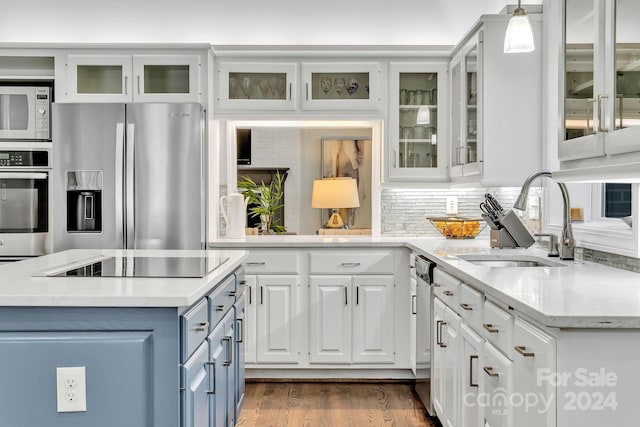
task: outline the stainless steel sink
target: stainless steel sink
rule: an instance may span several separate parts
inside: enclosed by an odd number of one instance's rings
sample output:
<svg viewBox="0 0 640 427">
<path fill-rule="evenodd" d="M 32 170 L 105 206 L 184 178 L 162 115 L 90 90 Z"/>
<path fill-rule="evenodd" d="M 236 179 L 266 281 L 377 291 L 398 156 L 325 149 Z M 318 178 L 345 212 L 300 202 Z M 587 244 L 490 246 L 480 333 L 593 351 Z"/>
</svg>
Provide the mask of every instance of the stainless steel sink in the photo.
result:
<svg viewBox="0 0 640 427">
<path fill-rule="evenodd" d="M 523 255 L 458 255 L 459 258 L 476 265 L 488 267 L 562 267 L 567 265 L 565 264 L 545 258 L 535 256 Z"/>
</svg>

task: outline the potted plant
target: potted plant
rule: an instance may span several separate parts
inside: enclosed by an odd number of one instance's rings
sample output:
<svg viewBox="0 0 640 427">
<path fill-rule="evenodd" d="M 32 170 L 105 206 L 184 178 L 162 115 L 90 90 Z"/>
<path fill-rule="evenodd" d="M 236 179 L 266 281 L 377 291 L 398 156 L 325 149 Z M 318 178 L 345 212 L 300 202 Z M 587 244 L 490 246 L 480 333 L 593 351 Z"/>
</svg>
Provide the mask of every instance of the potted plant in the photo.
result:
<svg viewBox="0 0 640 427">
<path fill-rule="evenodd" d="M 238 190 L 248 201 L 249 211 L 250 217 L 259 217 L 261 222 L 260 230 L 264 233 L 270 233 L 274 232 L 278 233 L 286 231 L 285 227 L 277 223 L 275 216 L 276 211 L 284 206 L 282 202 L 283 196 L 283 190 L 284 176 L 277 172 L 274 178 L 267 186 L 263 181 L 259 184 L 255 183 L 252 179 L 245 175 L 238 183 Z"/>
</svg>

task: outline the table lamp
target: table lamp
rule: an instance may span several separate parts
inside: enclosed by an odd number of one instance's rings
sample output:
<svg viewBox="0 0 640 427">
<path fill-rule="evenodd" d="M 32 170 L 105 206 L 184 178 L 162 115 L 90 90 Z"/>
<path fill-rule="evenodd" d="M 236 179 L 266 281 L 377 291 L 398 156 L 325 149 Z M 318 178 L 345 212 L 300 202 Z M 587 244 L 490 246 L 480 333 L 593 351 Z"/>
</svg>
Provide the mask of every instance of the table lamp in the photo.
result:
<svg viewBox="0 0 640 427">
<path fill-rule="evenodd" d="M 341 178 L 327 178 L 319 180 L 314 180 L 312 195 L 312 208 L 323 208 L 332 209 L 332 215 L 324 226 L 326 228 L 345 228 L 344 222 L 340 216 L 339 211 L 340 208 L 352 208 L 360 206 L 356 180 L 348 177 Z"/>
</svg>

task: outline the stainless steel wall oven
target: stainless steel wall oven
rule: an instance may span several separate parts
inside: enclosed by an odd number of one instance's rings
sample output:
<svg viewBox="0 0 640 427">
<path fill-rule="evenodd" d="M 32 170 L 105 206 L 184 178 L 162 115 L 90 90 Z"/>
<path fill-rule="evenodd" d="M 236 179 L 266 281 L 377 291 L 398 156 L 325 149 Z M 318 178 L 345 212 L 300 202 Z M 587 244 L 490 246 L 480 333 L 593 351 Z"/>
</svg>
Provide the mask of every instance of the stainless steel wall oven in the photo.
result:
<svg viewBox="0 0 640 427">
<path fill-rule="evenodd" d="M 0 257 L 14 258 L 19 257 L 38 256 L 47 253 L 47 246 L 49 242 L 49 196 L 50 154 L 48 150 L 15 150 L 1 149 L 0 154 Z"/>
</svg>

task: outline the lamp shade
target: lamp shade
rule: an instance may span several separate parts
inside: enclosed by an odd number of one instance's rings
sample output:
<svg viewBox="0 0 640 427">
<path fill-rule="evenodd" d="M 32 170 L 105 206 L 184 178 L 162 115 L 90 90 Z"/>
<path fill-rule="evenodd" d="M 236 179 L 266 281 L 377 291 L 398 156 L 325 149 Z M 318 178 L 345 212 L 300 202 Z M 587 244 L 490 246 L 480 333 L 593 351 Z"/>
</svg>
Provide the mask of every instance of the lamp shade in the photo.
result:
<svg viewBox="0 0 640 427">
<path fill-rule="evenodd" d="M 535 51 L 535 46 L 531 22 L 524 9 L 518 8 L 510 19 L 506 30 L 504 42 L 504 53 L 525 53 Z"/>
<path fill-rule="evenodd" d="M 360 206 L 356 180 L 352 178 L 328 178 L 320 180 L 314 180 L 312 195 L 312 208 L 325 208 L 329 209 L 340 208 L 352 208 Z"/>
</svg>

